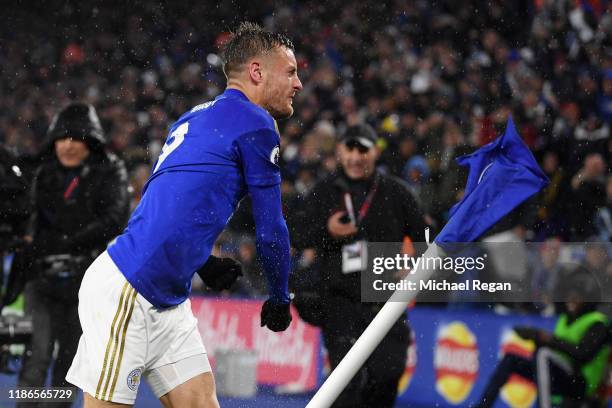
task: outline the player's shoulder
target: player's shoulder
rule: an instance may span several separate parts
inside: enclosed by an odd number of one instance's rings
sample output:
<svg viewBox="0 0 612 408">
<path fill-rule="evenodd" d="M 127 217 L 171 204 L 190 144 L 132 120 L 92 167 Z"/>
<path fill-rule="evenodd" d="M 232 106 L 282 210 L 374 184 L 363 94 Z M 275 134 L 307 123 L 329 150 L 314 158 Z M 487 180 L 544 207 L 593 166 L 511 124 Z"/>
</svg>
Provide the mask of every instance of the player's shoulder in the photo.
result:
<svg viewBox="0 0 612 408">
<path fill-rule="evenodd" d="M 230 89 L 219 95 L 215 100 L 203 103 L 194 107 L 179 118 L 170 128 L 170 132 L 180 129 L 180 126 L 189 126 L 189 132 L 207 132 L 211 130 L 218 134 L 222 134 L 229 140 L 237 140 L 244 136 L 253 135 L 264 136 L 272 142 L 280 137 L 276 123 L 270 114 L 263 108 L 249 101 L 243 93 L 234 89 Z"/>
<path fill-rule="evenodd" d="M 224 113 L 227 117 L 231 117 L 238 124 L 245 129 L 246 132 L 267 129 L 275 130 L 276 126 L 275 122 L 271 115 L 263 108 L 250 101 L 242 92 L 235 89 L 228 89 L 216 99 L 217 108 Z"/>
<path fill-rule="evenodd" d="M 214 100 L 196 106 L 184 115 L 178 121 L 205 119 L 208 124 L 212 122 L 218 122 L 221 127 L 228 128 L 232 128 L 237 133 L 250 133 L 267 129 L 278 132 L 275 121 L 269 113 L 263 108 L 249 101 L 243 93 L 233 90 L 231 93 L 226 92 L 220 95 Z"/>
<path fill-rule="evenodd" d="M 243 125 L 246 133 L 253 131 L 257 131 L 265 129 L 276 131 L 276 123 L 270 114 L 263 108 L 247 100 L 239 100 L 235 102 L 236 115 L 238 119 Z"/>
</svg>

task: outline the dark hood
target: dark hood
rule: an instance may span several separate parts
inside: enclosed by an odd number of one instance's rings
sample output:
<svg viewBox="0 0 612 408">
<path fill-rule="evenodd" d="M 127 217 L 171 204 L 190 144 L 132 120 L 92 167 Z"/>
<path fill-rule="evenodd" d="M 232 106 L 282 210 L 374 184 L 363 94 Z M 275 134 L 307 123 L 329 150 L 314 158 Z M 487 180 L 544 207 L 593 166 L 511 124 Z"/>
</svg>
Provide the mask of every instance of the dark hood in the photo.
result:
<svg viewBox="0 0 612 408">
<path fill-rule="evenodd" d="M 45 149 L 51 148 L 56 140 L 68 137 L 79 140 L 83 140 L 91 151 L 102 150 L 106 143 L 105 135 L 95 108 L 91 105 L 83 103 L 72 103 L 55 115 L 47 131 L 47 139 L 45 145 Z"/>
</svg>

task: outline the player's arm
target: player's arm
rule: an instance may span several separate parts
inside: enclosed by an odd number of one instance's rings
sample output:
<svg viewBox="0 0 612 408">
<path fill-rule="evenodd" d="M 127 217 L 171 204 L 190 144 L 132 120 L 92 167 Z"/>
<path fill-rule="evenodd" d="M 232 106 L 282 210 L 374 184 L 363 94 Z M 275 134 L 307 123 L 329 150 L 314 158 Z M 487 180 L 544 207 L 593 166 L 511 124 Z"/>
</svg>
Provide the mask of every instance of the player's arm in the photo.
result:
<svg viewBox="0 0 612 408">
<path fill-rule="evenodd" d="M 280 185 L 274 186 L 255 186 L 249 187 L 252 203 L 253 213 L 256 229 L 256 242 L 259 259 L 267 278 L 271 301 L 281 304 L 289 304 L 288 281 L 288 276 L 290 268 L 290 252 L 289 235 L 286 223 L 282 214 Z"/>
<path fill-rule="evenodd" d="M 255 132 L 251 132 L 243 135 L 236 140 L 236 147 L 243 170 L 244 177 L 252 202 L 252 209 L 256 230 L 256 242 L 258 257 L 267 279 L 270 297 L 263 305 L 261 316 L 261 325 L 265 326 L 274 331 L 283 331 L 289 326 L 291 319 L 289 308 L 288 276 L 290 269 L 290 254 L 289 233 L 282 212 L 280 184 L 280 169 L 278 165 L 278 152 L 280 139 L 277 133 L 271 129 L 262 129 Z"/>
<path fill-rule="evenodd" d="M 264 270 L 268 283 L 270 298 L 264 303 L 261 313 L 261 326 L 266 326 L 273 331 L 283 331 L 288 327 L 292 319 L 289 308 L 290 302 L 288 287 L 288 279 L 290 268 L 290 247 L 288 230 L 282 214 L 280 185 L 266 187 L 256 186 L 249 187 L 252 200 L 253 215 L 256 227 L 256 244 L 260 262 Z"/>
</svg>

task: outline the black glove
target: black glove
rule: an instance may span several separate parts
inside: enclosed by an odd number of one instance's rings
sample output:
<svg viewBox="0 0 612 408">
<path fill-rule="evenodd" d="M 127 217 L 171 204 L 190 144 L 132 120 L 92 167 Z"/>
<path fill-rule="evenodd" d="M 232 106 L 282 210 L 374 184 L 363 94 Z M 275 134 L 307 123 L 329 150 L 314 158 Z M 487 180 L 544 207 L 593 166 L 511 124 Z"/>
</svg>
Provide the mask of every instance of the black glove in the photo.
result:
<svg viewBox="0 0 612 408">
<path fill-rule="evenodd" d="M 219 291 L 229 289 L 239 276 L 242 276 L 242 264 L 231 258 L 220 258 L 210 255 L 207 261 L 197 272 L 204 283 L 210 288 L 216 291 Z"/>
<path fill-rule="evenodd" d="M 266 326 L 272 331 L 277 332 L 286 330 L 289 326 L 292 320 L 290 312 L 290 303 L 282 304 L 274 302 L 269 298 L 262 306 L 261 313 L 261 327 Z"/>
</svg>

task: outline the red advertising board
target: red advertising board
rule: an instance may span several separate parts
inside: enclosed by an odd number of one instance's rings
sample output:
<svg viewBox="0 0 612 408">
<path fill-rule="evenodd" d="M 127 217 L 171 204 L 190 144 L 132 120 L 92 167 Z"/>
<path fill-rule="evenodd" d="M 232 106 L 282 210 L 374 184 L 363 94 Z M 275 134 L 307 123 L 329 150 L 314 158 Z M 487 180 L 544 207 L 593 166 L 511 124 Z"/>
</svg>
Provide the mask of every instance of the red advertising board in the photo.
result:
<svg viewBox="0 0 612 408">
<path fill-rule="evenodd" d="M 255 350 L 258 355 L 257 382 L 261 384 L 282 385 L 291 385 L 294 389 L 313 390 L 317 384 L 320 361 L 320 337 L 319 330 L 303 322 L 292 308 L 293 321 L 285 332 L 275 333 L 260 327 L 260 315 L 261 301 L 192 297 L 191 301 L 194 314 L 198 320 L 199 329 L 213 365 L 215 349 Z"/>
</svg>

